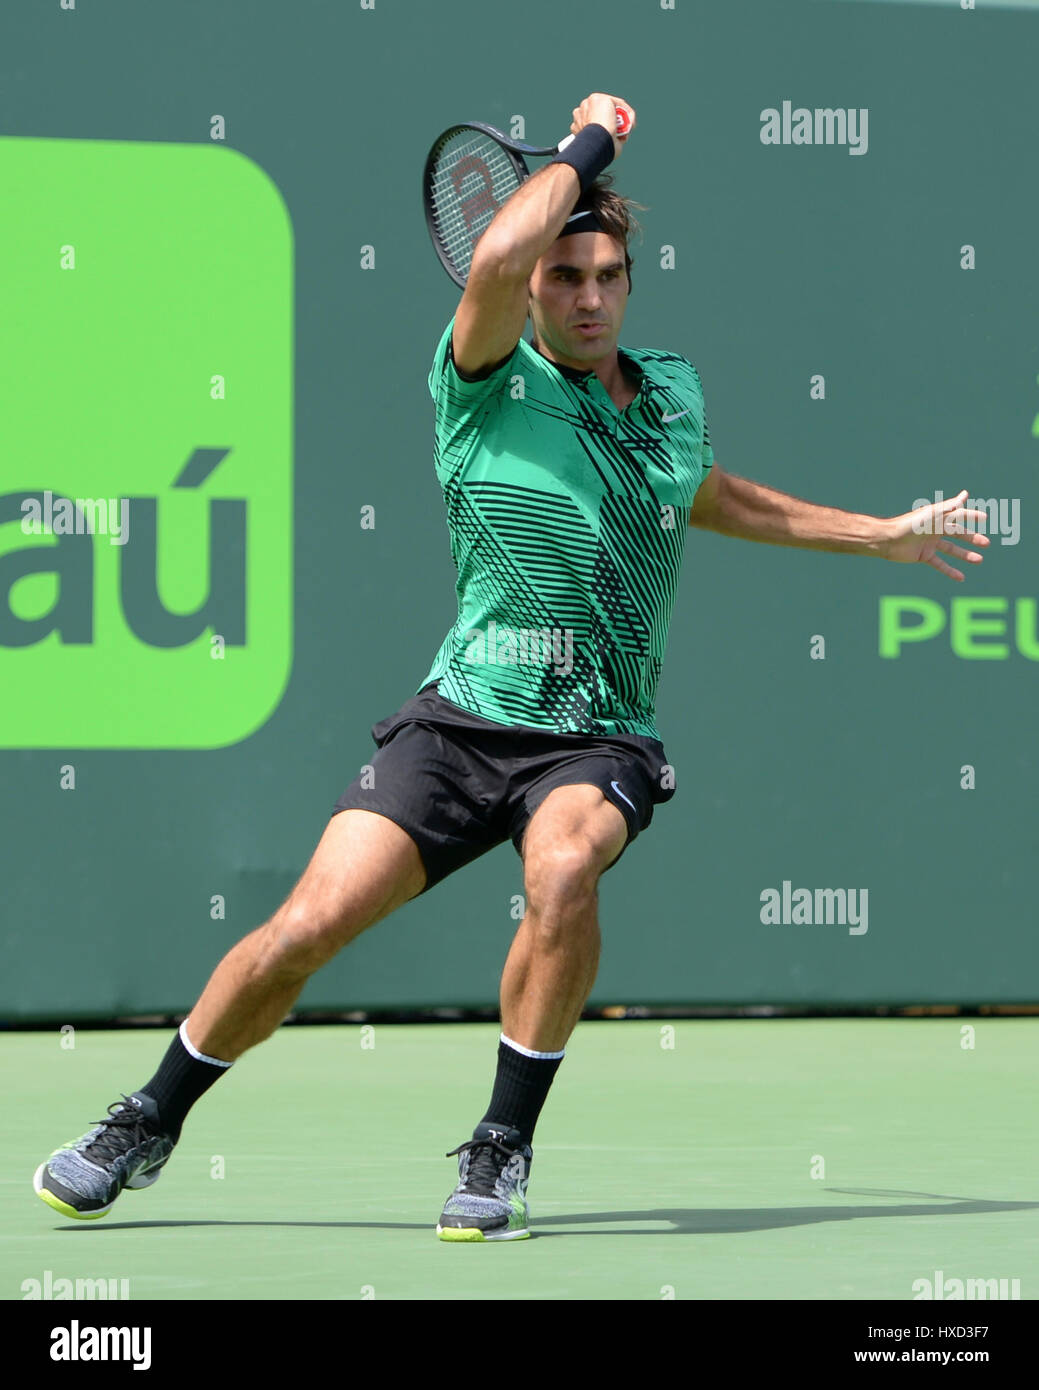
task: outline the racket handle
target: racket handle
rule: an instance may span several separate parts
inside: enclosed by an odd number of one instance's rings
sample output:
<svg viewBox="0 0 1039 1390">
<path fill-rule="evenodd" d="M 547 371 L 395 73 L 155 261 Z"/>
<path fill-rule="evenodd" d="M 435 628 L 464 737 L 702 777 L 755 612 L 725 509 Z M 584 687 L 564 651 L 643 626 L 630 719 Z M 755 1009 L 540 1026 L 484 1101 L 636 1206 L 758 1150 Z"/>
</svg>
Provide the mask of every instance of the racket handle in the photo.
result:
<svg viewBox="0 0 1039 1390">
<path fill-rule="evenodd" d="M 618 108 L 616 113 L 617 119 L 617 136 L 621 137 L 627 134 L 630 129 L 630 119 L 626 111 L 622 108 Z M 557 152 L 561 152 L 569 146 L 576 137 L 572 134 L 564 138 L 559 144 L 557 148 Z"/>
</svg>

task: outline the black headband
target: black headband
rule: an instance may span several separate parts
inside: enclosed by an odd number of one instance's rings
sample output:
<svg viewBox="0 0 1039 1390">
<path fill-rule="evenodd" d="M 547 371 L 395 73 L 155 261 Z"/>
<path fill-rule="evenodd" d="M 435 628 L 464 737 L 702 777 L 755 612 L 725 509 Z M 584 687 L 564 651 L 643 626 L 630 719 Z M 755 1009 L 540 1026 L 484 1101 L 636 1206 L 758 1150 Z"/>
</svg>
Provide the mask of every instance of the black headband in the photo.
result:
<svg viewBox="0 0 1039 1390">
<path fill-rule="evenodd" d="M 605 231 L 594 210 L 593 205 L 587 195 L 583 194 L 574 205 L 574 209 L 558 236 L 562 237 L 580 232 L 597 231 Z"/>
</svg>

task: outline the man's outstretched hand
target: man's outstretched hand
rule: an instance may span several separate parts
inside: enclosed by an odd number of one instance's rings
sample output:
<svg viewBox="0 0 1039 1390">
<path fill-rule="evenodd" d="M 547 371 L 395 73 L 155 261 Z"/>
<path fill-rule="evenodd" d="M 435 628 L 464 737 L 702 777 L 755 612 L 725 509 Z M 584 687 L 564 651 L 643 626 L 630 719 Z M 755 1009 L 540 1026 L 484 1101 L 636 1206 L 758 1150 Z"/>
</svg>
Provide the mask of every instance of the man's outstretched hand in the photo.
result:
<svg viewBox="0 0 1039 1390">
<path fill-rule="evenodd" d="M 955 581 L 963 581 L 965 575 L 940 557 L 945 554 L 973 564 L 982 563 L 983 555 L 952 542 L 948 537 L 957 535 L 967 537 L 971 545 L 983 548 L 989 545 L 990 539 L 985 533 L 966 530 L 966 522 L 986 521 L 986 512 L 965 509 L 962 504 L 968 495 L 965 488 L 955 497 L 922 507 L 890 520 L 891 532 L 879 549 L 883 557 L 900 563 L 927 563 Z"/>
</svg>

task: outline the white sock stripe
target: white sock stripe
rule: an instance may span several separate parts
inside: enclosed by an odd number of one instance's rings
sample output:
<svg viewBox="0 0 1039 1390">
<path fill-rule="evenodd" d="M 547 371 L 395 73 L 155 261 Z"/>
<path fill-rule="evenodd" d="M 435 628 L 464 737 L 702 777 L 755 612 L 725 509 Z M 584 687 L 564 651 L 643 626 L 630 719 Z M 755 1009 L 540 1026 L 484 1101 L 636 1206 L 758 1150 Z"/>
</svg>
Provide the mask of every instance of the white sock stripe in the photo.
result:
<svg viewBox="0 0 1039 1390">
<path fill-rule="evenodd" d="M 556 1052 L 541 1052 L 531 1050 L 506 1037 L 503 1032 L 500 1036 L 500 1041 L 528 1058 L 539 1059 L 559 1059 L 564 1057 L 566 1049 Z"/>
<path fill-rule="evenodd" d="M 220 1060 L 201 1053 L 193 1046 L 186 1032 L 186 1020 L 180 1025 L 179 1034 L 182 1044 L 195 1060 L 202 1061 L 223 1068 L 229 1068 L 233 1063 Z"/>
</svg>

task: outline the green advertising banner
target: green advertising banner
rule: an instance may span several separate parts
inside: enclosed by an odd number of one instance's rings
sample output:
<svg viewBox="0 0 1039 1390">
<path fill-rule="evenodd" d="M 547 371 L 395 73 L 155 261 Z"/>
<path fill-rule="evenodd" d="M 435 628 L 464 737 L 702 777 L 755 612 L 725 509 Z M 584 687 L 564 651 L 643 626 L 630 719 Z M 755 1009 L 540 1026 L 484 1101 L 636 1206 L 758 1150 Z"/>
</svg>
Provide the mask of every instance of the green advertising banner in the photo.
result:
<svg viewBox="0 0 1039 1390">
<path fill-rule="evenodd" d="M 20 212 L 0 231 L 0 254 L 10 273 L 7 332 L 18 339 L 0 385 L 6 456 L 0 512 L 0 745 L 10 748 L 208 748 L 239 742 L 264 723 L 279 703 L 290 675 L 292 631 L 292 242 L 288 212 L 275 186 L 257 165 L 236 151 L 189 144 L 0 138 L 0 163 L 9 197 Z"/>
</svg>

